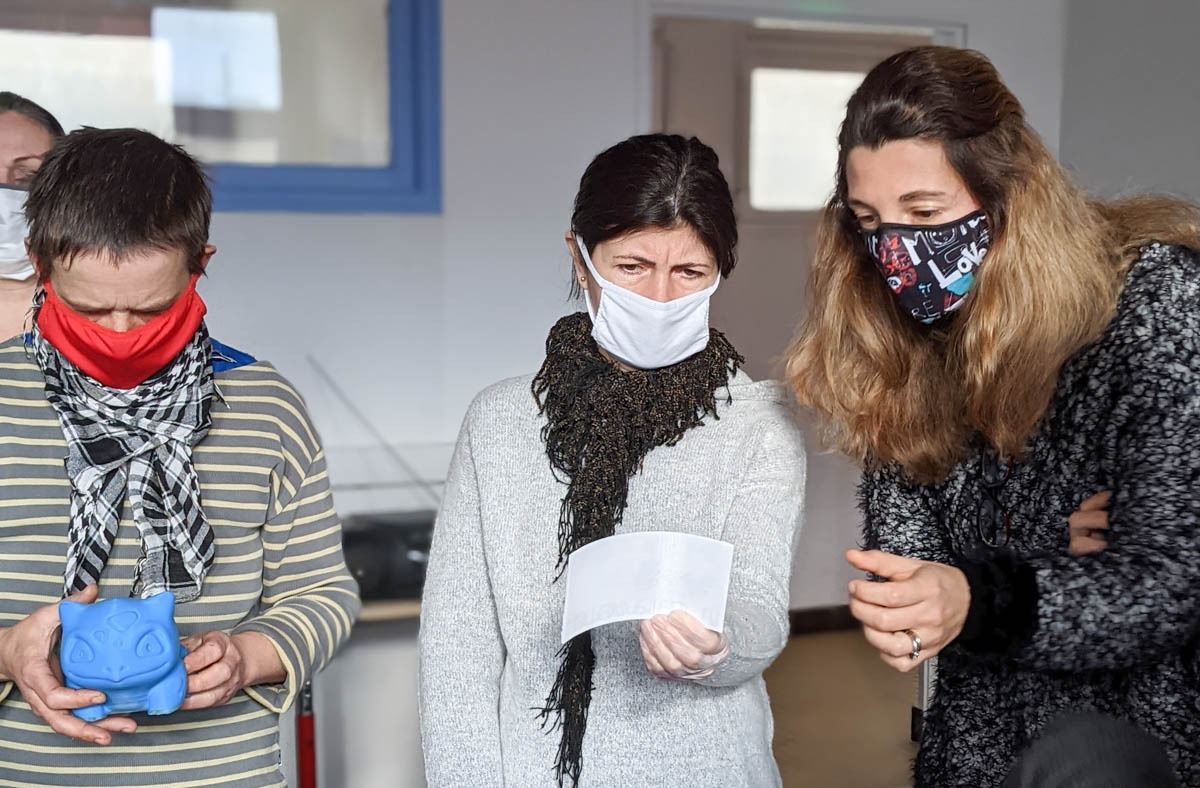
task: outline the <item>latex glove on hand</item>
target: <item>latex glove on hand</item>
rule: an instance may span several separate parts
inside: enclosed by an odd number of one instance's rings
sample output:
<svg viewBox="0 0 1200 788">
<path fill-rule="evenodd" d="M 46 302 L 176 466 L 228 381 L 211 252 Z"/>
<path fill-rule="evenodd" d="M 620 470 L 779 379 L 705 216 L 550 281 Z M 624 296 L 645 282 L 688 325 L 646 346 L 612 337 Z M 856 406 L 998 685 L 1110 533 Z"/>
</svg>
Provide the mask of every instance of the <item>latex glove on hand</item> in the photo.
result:
<svg viewBox="0 0 1200 788">
<path fill-rule="evenodd" d="M 711 675 L 717 666 L 729 656 L 728 643 L 724 635 L 708 629 L 690 614 L 677 609 L 668 616 L 657 615 L 640 623 L 640 647 L 647 670 L 656 677 L 667 680 L 699 680 Z"/>
</svg>

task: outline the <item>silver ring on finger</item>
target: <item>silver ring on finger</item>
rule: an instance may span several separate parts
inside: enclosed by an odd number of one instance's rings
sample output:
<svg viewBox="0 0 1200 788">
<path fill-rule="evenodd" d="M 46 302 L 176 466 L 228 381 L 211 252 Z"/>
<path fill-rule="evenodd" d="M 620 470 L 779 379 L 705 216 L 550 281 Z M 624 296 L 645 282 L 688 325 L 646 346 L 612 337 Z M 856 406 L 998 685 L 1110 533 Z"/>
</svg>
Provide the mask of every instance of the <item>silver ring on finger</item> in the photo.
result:
<svg viewBox="0 0 1200 788">
<path fill-rule="evenodd" d="M 911 646 L 910 659 L 914 661 L 918 660 L 920 657 L 920 653 L 923 645 L 920 636 L 910 629 L 903 631 L 903 633 L 911 639 Z"/>
</svg>

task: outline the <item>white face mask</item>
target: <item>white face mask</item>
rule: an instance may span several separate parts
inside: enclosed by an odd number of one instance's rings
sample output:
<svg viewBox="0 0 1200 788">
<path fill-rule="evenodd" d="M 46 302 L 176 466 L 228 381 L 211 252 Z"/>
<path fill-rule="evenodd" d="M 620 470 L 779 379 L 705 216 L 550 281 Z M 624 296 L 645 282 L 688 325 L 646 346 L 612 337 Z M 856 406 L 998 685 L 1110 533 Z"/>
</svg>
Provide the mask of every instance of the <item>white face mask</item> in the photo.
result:
<svg viewBox="0 0 1200 788">
<path fill-rule="evenodd" d="M 599 308 L 594 308 L 586 289 L 584 295 L 593 324 L 592 335 L 597 344 L 617 360 L 638 369 L 657 369 L 675 364 L 703 350 L 709 342 L 709 300 L 719 285 L 720 277 L 704 290 L 665 302 L 655 301 L 618 286 L 602 278 L 595 269 L 582 238 L 576 235 L 576 242 L 585 265 L 602 290 Z"/>
<path fill-rule="evenodd" d="M 0 187 L 0 279 L 23 280 L 34 275 L 34 268 L 28 257 L 24 242 L 29 233 L 24 211 L 24 203 L 29 193 L 23 190 L 4 187 Z"/>
</svg>

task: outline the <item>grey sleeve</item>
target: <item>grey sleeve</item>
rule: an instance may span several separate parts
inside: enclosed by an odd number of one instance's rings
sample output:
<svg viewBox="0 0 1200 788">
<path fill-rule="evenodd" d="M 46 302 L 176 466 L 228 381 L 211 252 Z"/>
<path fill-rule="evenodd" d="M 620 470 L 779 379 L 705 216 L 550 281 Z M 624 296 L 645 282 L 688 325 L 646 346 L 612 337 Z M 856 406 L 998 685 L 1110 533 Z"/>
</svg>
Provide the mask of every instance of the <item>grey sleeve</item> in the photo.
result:
<svg viewBox="0 0 1200 788">
<path fill-rule="evenodd" d="M 1116 370 L 1124 382 L 1112 406 L 1110 427 L 1118 442 L 1109 517 L 1109 545 L 1103 552 L 1085 556 L 1053 555 L 1028 559 L 1036 580 L 1036 624 L 1030 637 L 1014 655 L 1020 664 L 1042 670 L 1113 670 L 1151 663 L 1182 650 L 1200 629 L 1200 462 L 1195 440 L 1200 433 L 1200 286 L 1190 281 L 1185 292 L 1172 295 L 1168 287 L 1156 302 L 1151 319 L 1135 326 L 1126 364 Z"/>
<path fill-rule="evenodd" d="M 280 714 L 291 706 L 299 690 L 312 675 L 323 668 L 347 639 L 361 608 L 357 584 L 344 563 L 340 522 L 331 497 L 323 451 L 317 446 L 312 464 L 306 470 L 286 463 L 278 484 L 283 490 L 293 486 L 298 492 L 287 501 L 276 501 L 277 512 L 271 515 L 263 530 L 263 557 L 261 611 L 233 629 L 234 633 L 253 631 L 265 636 L 273 645 L 287 674 L 282 684 L 247 687 L 245 692 L 268 708 Z"/>
<path fill-rule="evenodd" d="M 253 631 L 265 636 L 273 646 L 285 670 L 286 679 L 281 684 L 247 687 L 245 693 L 277 714 L 288 709 L 306 681 L 323 668 L 347 639 L 361 608 L 357 584 L 343 560 L 341 524 L 333 503 L 324 453 L 302 399 L 289 387 L 283 388 L 285 407 L 278 409 L 281 463 L 271 473 L 271 487 L 275 491 L 262 532 L 262 584 L 257 612 L 234 628 L 233 633 Z"/>
<path fill-rule="evenodd" d="M 896 465 L 873 464 L 864 472 L 859 492 L 860 508 L 864 517 L 862 548 L 868 550 L 877 550 L 909 558 L 946 564 L 954 564 L 946 531 L 938 512 L 936 487 L 913 484 Z"/>
<path fill-rule="evenodd" d="M 733 686 L 760 675 L 776 658 L 789 639 L 790 578 L 796 544 L 802 527 L 806 464 L 802 434 L 782 406 L 780 419 L 765 424 L 743 471 L 741 483 L 721 537 L 734 545 L 733 562 L 724 627 L 730 653 L 710 675 L 696 682 L 708 686 Z"/>
<path fill-rule="evenodd" d="M 426 775 L 430 788 L 468 786 L 484 788 L 503 785 L 499 716 L 500 680 L 506 654 L 499 627 L 483 547 L 478 489 L 472 454 L 470 426 L 476 409 L 473 405 L 463 425 L 449 471 L 442 506 L 436 521 L 422 603 L 419 643 L 420 649 L 419 704 Z"/>
</svg>

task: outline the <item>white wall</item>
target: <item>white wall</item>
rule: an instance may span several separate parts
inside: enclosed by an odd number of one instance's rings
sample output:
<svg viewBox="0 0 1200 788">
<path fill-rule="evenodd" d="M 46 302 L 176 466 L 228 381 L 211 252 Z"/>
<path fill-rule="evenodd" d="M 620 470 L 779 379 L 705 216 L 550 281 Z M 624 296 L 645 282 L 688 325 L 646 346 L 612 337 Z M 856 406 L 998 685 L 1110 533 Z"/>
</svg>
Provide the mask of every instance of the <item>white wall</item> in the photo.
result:
<svg viewBox="0 0 1200 788">
<path fill-rule="evenodd" d="M 334 485 L 373 471 L 355 464 L 353 449 L 373 442 L 309 368 L 304 356 L 310 353 L 329 369 L 390 442 L 408 448 L 430 475 L 444 466 L 461 417 L 473 394 L 493 380 L 537 369 L 548 327 L 567 309 L 568 268 L 562 241 L 579 175 L 595 152 L 645 127 L 649 117 L 649 13 L 643 0 L 445 0 L 443 10 L 444 212 L 438 217 L 254 215 L 220 214 L 214 220 L 213 239 L 219 250 L 202 290 L 210 305 L 210 328 L 222 340 L 273 361 L 304 392 L 330 453 Z M 364 630 L 323 680 L 318 697 L 322 753 L 352 752 L 375 731 L 400 725 L 396 747 L 372 752 L 369 759 L 330 756 L 322 761 L 326 786 L 422 785 L 417 747 L 411 631 L 392 640 Z M 968 44 L 991 56 L 1051 146 L 1058 147 L 1062 85 L 1063 0 L 845 0 L 838 14 L 880 21 L 931 21 L 966 24 Z M 821 573 L 798 572 L 792 600 L 798 604 L 835 604 L 844 601 L 844 585 Z M 830 3 L 766 0 L 742 5 L 791 15 L 823 12 Z M 371 673 L 374 696 L 394 699 L 386 710 L 360 704 L 366 665 L 395 664 L 393 675 Z M 839 535 L 808 536 L 853 543 L 858 524 L 845 522 Z M 342 511 L 374 503 L 339 493 Z M 688 5 L 661 6 L 685 14 Z"/>
<path fill-rule="evenodd" d="M 694 8 L 737 10 L 737 3 L 649 6 L 640 0 L 505 0 L 447 0 L 443 7 L 444 211 L 440 216 L 320 216 L 277 214 L 217 214 L 212 235 L 220 251 L 202 288 L 211 308 L 210 323 L 217 337 L 276 363 L 305 394 L 331 454 L 335 484 L 350 473 L 350 448 L 370 445 L 373 440 L 307 366 L 306 353 L 324 365 L 391 443 L 422 448 L 432 474 L 444 461 L 464 410 L 475 392 L 497 379 L 534 370 L 540 362 L 545 334 L 555 318 L 569 310 L 567 264 L 562 242 L 579 176 L 594 153 L 641 128 L 649 116 L 648 6 L 678 13 Z M 991 56 L 1051 146 L 1057 148 L 1062 88 L 1063 0 L 1024 0 L 1002 4 L 983 0 L 846 0 L 840 18 L 965 23 L 968 44 Z M 743 5 L 784 14 L 815 14 L 829 3 L 761 0 Z"/>
<path fill-rule="evenodd" d="M 1169 192 L 1200 199 L 1200 80 L 1196 79 L 1196 35 L 1200 28 L 1200 5 L 1193 0 L 1145 0 L 1136 4 L 1119 0 L 1070 0 L 1068 7 L 1061 156 L 1087 187 L 1106 195 L 1149 190 Z"/>
</svg>

